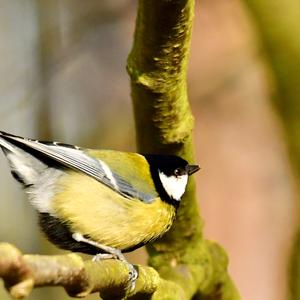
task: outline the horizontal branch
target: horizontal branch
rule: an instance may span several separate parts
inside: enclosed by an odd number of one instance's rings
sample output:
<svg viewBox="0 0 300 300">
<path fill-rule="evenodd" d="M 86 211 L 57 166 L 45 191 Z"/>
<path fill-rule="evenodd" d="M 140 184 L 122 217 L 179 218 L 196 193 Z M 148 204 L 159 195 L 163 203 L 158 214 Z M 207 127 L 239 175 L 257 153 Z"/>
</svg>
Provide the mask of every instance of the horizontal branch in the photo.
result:
<svg viewBox="0 0 300 300">
<path fill-rule="evenodd" d="M 73 253 L 64 255 L 45 256 L 43 255 L 22 255 L 20 251 L 12 245 L 5 243 L 0 243 L 0 276 L 3 280 L 6 288 L 13 298 L 18 299 L 26 297 L 29 295 L 34 287 L 51 286 L 62 286 L 71 297 L 83 297 L 95 292 L 100 292 L 102 299 L 119 299 L 126 294 L 126 288 L 128 285 L 128 269 L 126 265 L 118 260 L 109 259 L 95 262 L 91 260 L 84 261 L 79 255 Z M 153 268 L 145 266 L 136 266 L 139 272 L 139 276 L 136 282 L 136 289 L 130 294 L 137 296 L 148 295 L 153 294 L 160 284 L 161 279 L 158 274 Z"/>
<path fill-rule="evenodd" d="M 200 251 L 193 259 L 193 263 L 181 265 L 173 261 L 168 267 L 160 268 L 160 276 L 154 268 L 143 266 L 135 266 L 139 274 L 134 291 L 127 295 L 125 290 L 128 286 L 129 272 L 125 264 L 118 260 L 109 259 L 95 262 L 91 260 L 84 261 L 79 255 L 73 253 L 69 254 L 48 256 L 44 255 L 24 255 L 13 245 L 6 243 L 0 243 L 0 276 L 3 280 L 6 288 L 13 298 L 20 299 L 28 296 L 34 287 L 53 286 L 62 286 L 70 296 L 81 298 L 98 291 L 103 299 L 120 299 L 126 295 L 128 299 L 158 300 L 162 299 L 187 300 L 198 290 L 201 299 L 207 296 L 212 297 L 219 295 L 216 299 L 229 300 L 240 300 L 239 296 L 227 274 L 227 258 L 223 250 L 216 244 L 204 239 Z M 169 280 L 162 279 L 169 278 Z"/>
</svg>

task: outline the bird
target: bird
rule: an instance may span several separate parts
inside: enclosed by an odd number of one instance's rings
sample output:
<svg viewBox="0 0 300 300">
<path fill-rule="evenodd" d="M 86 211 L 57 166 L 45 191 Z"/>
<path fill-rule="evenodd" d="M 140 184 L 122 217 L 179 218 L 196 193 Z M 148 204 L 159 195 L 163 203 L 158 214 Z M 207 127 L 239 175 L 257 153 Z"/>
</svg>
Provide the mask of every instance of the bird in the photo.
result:
<svg viewBox="0 0 300 300">
<path fill-rule="evenodd" d="M 49 240 L 62 249 L 94 255 L 94 260 L 112 258 L 121 260 L 128 266 L 130 281 L 134 283 L 138 276 L 136 269 L 125 258 L 123 253 L 132 251 L 148 243 L 156 240 L 169 230 L 174 220 L 182 197 L 186 189 L 188 177 L 200 169 L 198 165 L 190 164 L 180 156 L 161 154 L 142 154 L 102 149 L 98 150 L 80 147 L 60 142 L 42 141 L 23 137 L 0 131 L 0 146 L 8 161 L 12 176 L 21 183 L 28 195 L 29 201 L 38 213 L 39 226 Z"/>
</svg>

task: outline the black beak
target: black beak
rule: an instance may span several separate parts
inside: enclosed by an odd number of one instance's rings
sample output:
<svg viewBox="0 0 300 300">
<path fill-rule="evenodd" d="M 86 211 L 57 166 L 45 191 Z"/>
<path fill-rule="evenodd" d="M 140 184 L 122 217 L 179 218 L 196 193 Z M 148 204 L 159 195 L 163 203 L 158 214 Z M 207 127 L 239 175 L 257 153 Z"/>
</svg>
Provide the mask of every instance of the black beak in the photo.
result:
<svg viewBox="0 0 300 300">
<path fill-rule="evenodd" d="M 198 171 L 199 169 L 200 171 L 200 167 L 197 165 L 187 165 L 186 169 L 189 176 Z"/>
</svg>

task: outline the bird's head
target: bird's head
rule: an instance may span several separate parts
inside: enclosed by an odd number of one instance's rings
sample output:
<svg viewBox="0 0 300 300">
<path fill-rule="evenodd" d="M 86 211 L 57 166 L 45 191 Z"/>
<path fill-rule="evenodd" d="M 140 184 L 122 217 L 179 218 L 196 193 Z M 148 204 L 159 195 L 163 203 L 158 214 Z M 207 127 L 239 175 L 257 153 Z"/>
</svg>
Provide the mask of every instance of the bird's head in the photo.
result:
<svg viewBox="0 0 300 300">
<path fill-rule="evenodd" d="M 157 189 L 161 197 L 164 198 L 167 196 L 170 200 L 178 202 L 180 201 L 186 189 L 187 184 L 189 176 L 198 171 L 201 168 L 197 165 L 191 165 L 185 160 L 180 157 L 172 155 L 155 155 L 146 155 L 145 156 L 149 163 L 151 171 L 152 176 Z"/>
</svg>

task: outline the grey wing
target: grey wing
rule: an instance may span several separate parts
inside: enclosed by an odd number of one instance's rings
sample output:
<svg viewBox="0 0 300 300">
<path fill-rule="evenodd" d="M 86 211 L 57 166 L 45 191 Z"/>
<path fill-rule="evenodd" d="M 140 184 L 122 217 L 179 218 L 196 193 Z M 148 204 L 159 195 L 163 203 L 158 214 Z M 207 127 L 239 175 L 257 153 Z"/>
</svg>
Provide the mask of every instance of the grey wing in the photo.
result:
<svg viewBox="0 0 300 300">
<path fill-rule="evenodd" d="M 117 174 L 113 173 L 117 183 L 117 185 L 123 196 L 131 198 L 134 198 L 139 199 L 147 203 L 151 203 L 154 199 L 158 197 L 158 194 L 153 192 L 154 193 L 145 193 L 134 188 L 129 182 L 125 180 Z"/>
<path fill-rule="evenodd" d="M 35 152 L 43 154 L 44 156 L 53 160 L 65 166 L 84 173 L 88 175 L 107 186 L 111 188 L 126 198 L 137 198 L 145 202 L 150 202 L 154 199 L 156 195 L 142 193 L 138 191 L 129 183 L 123 178 L 112 172 L 107 164 L 84 153 L 82 149 L 76 146 L 55 142 L 43 142 L 31 139 L 27 139 L 2 132 L 0 132 L 0 146 L 8 151 L 13 152 L 15 146 L 22 149 L 23 151 L 28 152 L 34 157 Z M 29 150 L 36 150 L 33 152 Z"/>
</svg>

